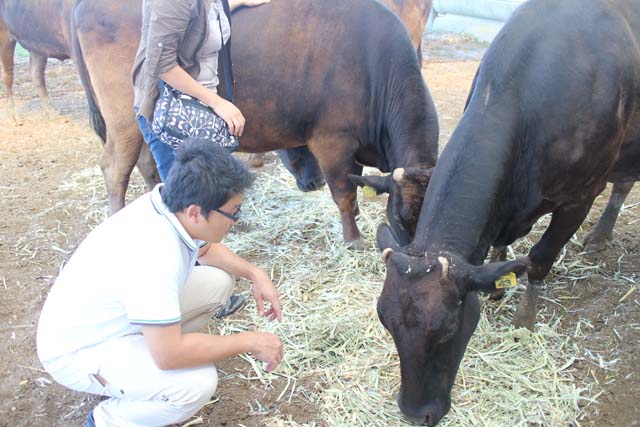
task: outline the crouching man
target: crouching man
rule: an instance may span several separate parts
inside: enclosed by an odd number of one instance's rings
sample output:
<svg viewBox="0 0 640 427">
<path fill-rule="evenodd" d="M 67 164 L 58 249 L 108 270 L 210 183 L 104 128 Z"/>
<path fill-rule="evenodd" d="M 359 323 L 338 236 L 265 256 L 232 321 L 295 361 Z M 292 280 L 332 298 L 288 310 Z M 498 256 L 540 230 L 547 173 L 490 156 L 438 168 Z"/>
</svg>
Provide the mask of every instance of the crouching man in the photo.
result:
<svg viewBox="0 0 640 427">
<path fill-rule="evenodd" d="M 48 295 L 38 324 L 37 349 L 42 364 L 57 382 L 74 390 L 108 396 L 89 413 L 86 424 L 90 426 L 163 426 L 187 420 L 208 402 L 216 389 L 218 380 L 215 362 L 243 353 L 250 353 L 272 371 L 283 358 L 283 345 L 276 335 L 263 332 L 248 332 L 222 336 L 199 332 L 212 316 L 229 314 L 241 305 L 232 293 L 235 276 L 250 280 L 259 313 L 271 321 L 282 318 L 278 292 L 267 274 L 232 252 L 220 242 L 240 216 L 244 193 L 255 179 L 241 162 L 210 142 L 191 139 L 176 152 L 176 161 L 166 181 L 104 221 L 86 237 L 63 269 Z"/>
</svg>

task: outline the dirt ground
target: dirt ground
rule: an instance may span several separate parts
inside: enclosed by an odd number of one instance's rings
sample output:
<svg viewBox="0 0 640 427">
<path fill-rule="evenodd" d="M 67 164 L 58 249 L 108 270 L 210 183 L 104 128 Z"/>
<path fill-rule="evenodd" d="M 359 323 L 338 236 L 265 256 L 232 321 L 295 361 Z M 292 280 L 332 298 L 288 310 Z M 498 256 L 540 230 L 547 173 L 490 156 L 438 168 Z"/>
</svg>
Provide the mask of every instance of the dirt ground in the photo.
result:
<svg viewBox="0 0 640 427">
<path fill-rule="evenodd" d="M 61 115 L 51 120 L 45 118 L 34 88 L 29 80 L 26 62 L 17 64 L 15 89 L 17 110 L 24 124 L 13 126 L 0 112 L 0 300 L 0 352 L 0 426 L 83 426 L 85 416 L 98 399 L 70 391 L 54 383 L 42 369 L 35 354 L 35 327 L 44 299 L 60 268 L 97 219 L 84 216 L 88 207 L 98 204 L 106 209 L 106 196 L 78 186 L 78 172 L 96 164 L 101 150 L 100 143 L 88 126 L 86 103 L 73 64 L 50 62 L 47 77 L 52 102 Z M 580 254 L 580 246 L 574 242 L 568 244 L 564 256 L 577 266 L 573 279 L 558 282 L 551 276 L 544 294 L 543 315 L 561 314 L 565 333 L 584 353 L 572 366 L 579 381 L 575 387 L 595 386 L 599 394 L 595 402 L 584 402 L 583 426 L 640 426 L 640 296 L 636 282 L 640 276 L 638 207 L 640 191 L 633 190 L 616 228 L 614 241 L 607 250 L 595 255 Z M 323 417 L 306 393 L 297 393 L 292 401 L 276 402 L 277 393 L 266 391 L 253 381 L 236 374 L 247 363 L 238 358 L 220 364 L 219 397 L 200 412 L 201 425 L 220 426 L 269 426 L 269 414 L 289 414 L 296 423 L 323 425 Z M 438 109 L 441 128 L 441 145 L 447 141 L 460 117 L 469 87 L 484 47 L 459 38 L 441 35 L 427 37 L 425 49 L 427 63 L 424 73 Z M 581 238 L 591 227 L 606 203 L 608 189 L 599 199 L 577 237 Z M 142 193 L 141 179 L 137 175 L 133 182 L 132 197 Z M 309 380 L 298 387 L 312 391 L 319 385 Z M 621 303 L 621 298 L 632 288 L 637 289 Z"/>
</svg>

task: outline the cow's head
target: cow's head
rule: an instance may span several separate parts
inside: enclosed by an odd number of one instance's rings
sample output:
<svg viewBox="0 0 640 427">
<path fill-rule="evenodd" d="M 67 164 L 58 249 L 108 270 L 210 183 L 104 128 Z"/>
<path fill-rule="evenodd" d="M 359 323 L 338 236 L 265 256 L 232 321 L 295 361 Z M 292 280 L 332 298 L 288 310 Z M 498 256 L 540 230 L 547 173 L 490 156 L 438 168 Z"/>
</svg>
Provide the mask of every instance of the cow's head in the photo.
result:
<svg viewBox="0 0 640 427">
<path fill-rule="evenodd" d="M 529 264 L 526 258 L 513 261 L 474 266 L 446 252 L 436 254 L 424 253 L 411 253 L 411 247 L 400 248 L 394 239 L 389 227 L 384 224 L 378 228 L 378 245 L 383 252 L 387 273 L 382 292 L 378 300 L 377 308 L 379 319 L 392 336 L 399 354 L 401 371 L 401 386 L 397 401 L 402 412 L 411 422 L 433 426 L 448 412 L 451 402 L 451 390 L 461 361 L 469 340 L 479 321 L 479 304 L 475 291 L 487 292 L 495 290 L 495 280 L 510 272 L 514 272 L 518 275 L 526 271 Z"/>
<path fill-rule="evenodd" d="M 318 163 L 316 159 L 307 147 L 303 146 L 288 149 L 276 150 L 283 164 L 296 180 L 296 183 L 299 189 L 304 192 L 319 190 L 325 185 L 325 179 Z"/>
<path fill-rule="evenodd" d="M 425 194 L 433 169 L 425 166 L 413 166 L 402 168 L 396 168 L 391 175 L 383 176 L 368 176 L 350 175 L 350 179 L 359 186 L 369 186 L 375 189 L 378 195 L 385 193 L 389 194 L 387 205 L 387 217 L 390 225 L 398 240 L 402 245 L 406 245 L 413 239 Z"/>
</svg>

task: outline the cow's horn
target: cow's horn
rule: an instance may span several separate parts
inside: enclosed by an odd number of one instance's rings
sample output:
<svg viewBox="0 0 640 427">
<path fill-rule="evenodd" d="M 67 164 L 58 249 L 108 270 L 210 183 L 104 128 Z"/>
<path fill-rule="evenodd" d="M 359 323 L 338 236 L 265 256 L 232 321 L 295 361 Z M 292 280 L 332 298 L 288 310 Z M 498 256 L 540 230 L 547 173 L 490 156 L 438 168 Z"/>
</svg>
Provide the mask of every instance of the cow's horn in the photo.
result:
<svg viewBox="0 0 640 427">
<path fill-rule="evenodd" d="M 391 248 L 385 248 L 382 253 L 381 257 L 383 262 L 386 262 L 387 258 L 393 253 L 393 249 Z"/>
<path fill-rule="evenodd" d="M 399 183 L 403 180 L 404 176 L 405 170 L 404 168 L 396 168 L 393 172 L 393 179 L 398 183 Z"/>
<path fill-rule="evenodd" d="M 447 278 L 448 274 L 449 263 L 447 259 L 443 257 L 438 257 L 438 260 L 442 266 L 442 279 Z"/>
</svg>

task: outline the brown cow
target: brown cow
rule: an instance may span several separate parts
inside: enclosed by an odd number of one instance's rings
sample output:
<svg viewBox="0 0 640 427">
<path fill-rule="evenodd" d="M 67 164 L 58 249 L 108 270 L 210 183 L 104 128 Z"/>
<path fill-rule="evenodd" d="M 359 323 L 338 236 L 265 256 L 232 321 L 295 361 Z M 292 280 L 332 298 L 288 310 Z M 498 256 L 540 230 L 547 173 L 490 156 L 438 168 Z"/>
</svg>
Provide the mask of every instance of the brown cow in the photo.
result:
<svg viewBox="0 0 640 427">
<path fill-rule="evenodd" d="M 68 59 L 72 56 L 73 36 L 71 30 L 71 19 L 74 0 L 0 0 L 0 51 L 3 67 L 3 78 L 7 88 L 10 119 L 16 122 L 13 104 L 13 58 L 15 46 L 17 41 L 30 52 L 30 65 L 32 78 L 44 103 L 44 107 L 49 116 L 55 111 L 51 106 L 46 89 L 44 77 L 44 72 L 48 58 L 56 58 L 60 60 Z M 146 145 L 141 153 L 138 166 L 149 188 L 153 187 L 159 180 L 155 165 Z M 106 138 L 104 132 L 97 132 L 104 143 Z M 88 98 L 92 101 L 93 95 L 88 93 Z"/>
<path fill-rule="evenodd" d="M 409 33 L 413 45 L 416 50 L 420 62 L 422 65 L 422 38 L 432 6 L 432 0 L 378 0 L 384 4 L 400 17 Z M 311 191 L 319 189 L 323 186 L 324 180 L 316 162 L 305 146 L 296 149 L 278 150 L 281 161 L 294 176 L 298 187 L 303 191 Z M 264 160 L 264 153 L 258 153 L 251 156 L 248 162 L 253 167 L 263 166 Z"/>
<path fill-rule="evenodd" d="M 249 119 L 241 143 L 241 151 L 258 152 L 308 145 L 321 166 L 340 212 L 345 240 L 357 248 L 362 245 L 355 219 L 357 210 L 355 185 L 347 178 L 354 164 L 377 166 L 382 172 L 408 166 L 413 171 L 434 165 L 437 154 L 438 125 L 434 106 L 423 79 L 415 50 L 402 23 L 387 8 L 368 0 L 338 1 L 279 0 L 255 9 L 242 9 L 234 14 L 233 55 L 237 82 L 235 102 Z M 74 11 L 74 23 L 78 41 L 78 66 L 86 69 L 83 80 L 90 85 L 89 93 L 95 93 L 94 119 L 101 113 L 107 128 L 107 141 L 100 163 L 104 171 L 112 212 L 122 207 L 130 171 L 138 156 L 141 144 L 132 108 L 133 99 L 129 73 L 140 35 L 140 2 L 80 1 Z M 392 211 L 391 220 L 400 229 L 410 229 L 417 219 L 420 203 L 408 197 L 401 197 L 403 204 Z M 422 199 L 424 188 L 420 191 L 411 190 L 411 194 Z M 278 50 L 274 46 L 288 46 Z"/>
<path fill-rule="evenodd" d="M 0 60 L 2 64 L 2 77 L 7 89 L 9 116 L 12 121 L 17 122 L 13 99 L 14 55 L 16 41 L 30 52 L 30 69 L 32 80 L 42 101 L 47 116 L 55 115 L 55 111 L 52 106 L 46 89 L 44 73 L 48 58 L 55 58 L 61 60 L 69 59 L 71 50 L 70 19 L 73 4 L 73 0 L 51 0 L 47 1 L 27 0 L 0 0 Z"/>
<path fill-rule="evenodd" d="M 396 13 L 403 22 L 410 35 L 412 43 L 416 49 L 420 61 L 422 61 L 422 51 L 421 47 L 422 37 L 424 33 L 426 24 L 432 7 L 432 0 L 379 0 Z"/>
</svg>

